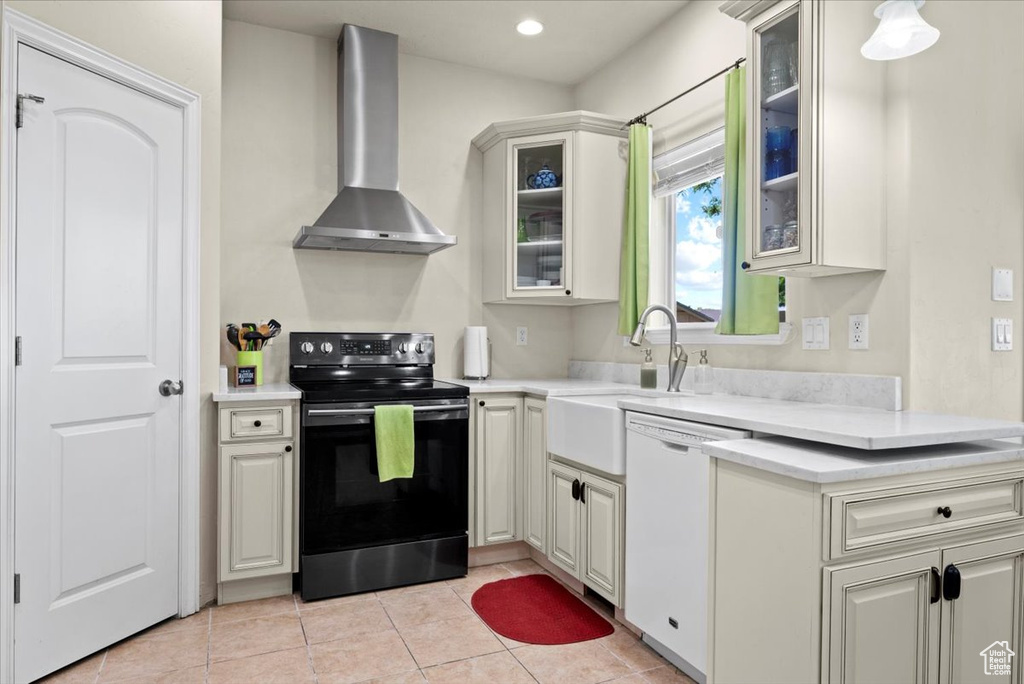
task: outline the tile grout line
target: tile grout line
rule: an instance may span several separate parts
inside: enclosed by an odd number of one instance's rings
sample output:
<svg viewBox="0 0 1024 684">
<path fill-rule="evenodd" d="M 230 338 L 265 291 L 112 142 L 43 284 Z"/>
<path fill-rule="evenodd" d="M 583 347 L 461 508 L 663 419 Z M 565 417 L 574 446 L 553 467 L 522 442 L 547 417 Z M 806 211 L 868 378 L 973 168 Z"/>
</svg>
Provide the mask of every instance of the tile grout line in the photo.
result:
<svg viewBox="0 0 1024 684">
<path fill-rule="evenodd" d="M 100 677 L 110 648 L 105 648 L 102 655 L 101 662 L 94 679 L 94 684 L 98 684 L 100 680 Z"/>
<path fill-rule="evenodd" d="M 209 684 L 210 671 L 212 652 L 212 622 L 213 608 L 210 608 L 208 618 L 208 628 L 207 651 L 206 665 L 204 671 L 204 684 Z"/>
<path fill-rule="evenodd" d="M 412 652 L 402 632 L 398 629 L 389 613 L 388 613 L 386 604 L 378 598 L 376 599 L 380 605 L 392 628 L 398 635 L 411 659 L 423 678 L 426 679 L 426 676 L 423 672 L 423 668 Z"/>
<path fill-rule="evenodd" d="M 319 679 L 315 664 L 313 659 L 311 647 L 302 617 L 302 613 L 298 606 L 298 600 L 294 593 L 292 594 L 294 609 L 299 619 L 300 629 L 302 630 L 304 642 L 307 654 L 307 662 L 313 674 L 314 683 L 319 684 Z"/>
<path fill-rule="evenodd" d="M 521 661 L 513 650 L 509 649 L 509 651 L 513 657 L 516 661 L 527 673 L 534 681 L 540 684 L 540 681 L 534 673 L 530 670 L 526 664 Z"/>
</svg>

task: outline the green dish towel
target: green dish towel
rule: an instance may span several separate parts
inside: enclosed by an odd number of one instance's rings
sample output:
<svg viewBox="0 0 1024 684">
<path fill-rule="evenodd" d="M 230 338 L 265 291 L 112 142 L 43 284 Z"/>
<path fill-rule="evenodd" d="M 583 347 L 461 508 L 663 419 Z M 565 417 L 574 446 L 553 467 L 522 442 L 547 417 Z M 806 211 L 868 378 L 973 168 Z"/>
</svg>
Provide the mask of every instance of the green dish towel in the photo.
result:
<svg viewBox="0 0 1024 684">
<path fill-rule="evenodd" d="M 414 471 L 414 442 L 413 409 L 412 405 L 379 405 L 374 408 L 374 415 L 379 482 L 384 482 L 399 478 L 412 478 Z"/>
</svg>

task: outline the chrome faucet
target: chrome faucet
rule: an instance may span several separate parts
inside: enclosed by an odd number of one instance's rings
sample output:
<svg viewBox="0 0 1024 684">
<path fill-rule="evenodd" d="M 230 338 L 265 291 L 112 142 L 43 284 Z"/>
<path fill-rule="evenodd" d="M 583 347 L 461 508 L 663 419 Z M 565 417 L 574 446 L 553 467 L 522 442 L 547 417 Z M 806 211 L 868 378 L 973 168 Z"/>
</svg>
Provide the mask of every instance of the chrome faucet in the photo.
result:
<svg viewBox="0 0 1024 684">
<path fill-rule="evenodd" d="M 679 387 L 687 365 L 688 357 L 684 349 L 677 341 L 677 324 L 675 313 L 665 305 L 655 304 L 647 307 L 640 316 L 637 326 L 629 340 L 630 344 L 638 347 L 642 344 L 645 334 L 646 322 L 649 315 L 655 311 L 661 311 L 666 314 L 670 324 L 669 373 L 668 392 L 680 392 Z"/>
</svg>

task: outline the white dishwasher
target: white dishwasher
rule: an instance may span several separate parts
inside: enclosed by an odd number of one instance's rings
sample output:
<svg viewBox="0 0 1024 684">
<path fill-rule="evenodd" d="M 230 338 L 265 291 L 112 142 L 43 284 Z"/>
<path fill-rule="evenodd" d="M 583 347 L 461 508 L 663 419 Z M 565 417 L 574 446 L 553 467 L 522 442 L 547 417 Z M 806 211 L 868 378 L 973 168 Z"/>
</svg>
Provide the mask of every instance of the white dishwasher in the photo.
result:
<svg viewBox="0 0 1024 684">
<path fill-rule="evenodd" d="M 749 432 L 633 412 L 626 412 L 626 479 L 628 486 L 626 507 L 625 618 L 644 632 L 643 640 L 700 684 L 706 683 L 708 637 L 709 459 L 700 448 L 703 442 L 750 438 Z"/>
</svg>

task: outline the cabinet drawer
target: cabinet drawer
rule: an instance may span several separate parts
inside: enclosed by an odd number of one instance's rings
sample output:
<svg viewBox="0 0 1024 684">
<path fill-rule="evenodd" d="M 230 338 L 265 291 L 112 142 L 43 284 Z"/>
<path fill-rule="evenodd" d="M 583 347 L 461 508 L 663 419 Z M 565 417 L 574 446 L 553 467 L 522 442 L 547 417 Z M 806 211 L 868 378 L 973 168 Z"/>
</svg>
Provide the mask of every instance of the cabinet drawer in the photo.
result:
<svg viewBox="0 0 1024 684">
<path fill-rule="evenodd" d="M 930 536 L 1004 523 L 1024 520 L 1024 472 L 995 477 L 948 482 L 922 486 L 826 496 L 826 513 L 830 515 L 830 557 L 834 558 L 851 552 L 921 539 Z"/>
<path fill-rule="evenodd" d="M 244 439 L 290 437 L 292 433 L 291 418 L 291 408 L 284 406 L 274 406 L 246 409 L 237 408 L 220 410 L 220 433 L 221 441 L 228 441 Z"/>
</svg>

